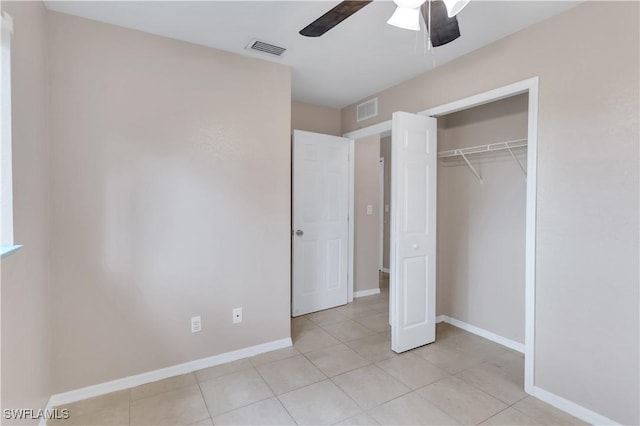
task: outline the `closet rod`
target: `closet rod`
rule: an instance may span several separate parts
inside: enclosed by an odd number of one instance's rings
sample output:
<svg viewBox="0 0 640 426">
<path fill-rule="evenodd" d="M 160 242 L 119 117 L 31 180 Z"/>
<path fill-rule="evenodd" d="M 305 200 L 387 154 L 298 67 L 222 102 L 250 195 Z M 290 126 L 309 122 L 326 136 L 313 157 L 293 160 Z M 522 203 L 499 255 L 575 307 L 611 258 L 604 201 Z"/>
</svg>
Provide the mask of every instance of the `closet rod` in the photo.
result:
<svg viewBox="0 0 640 426">
<path fill-rule="evenodd" d="M 457 156 L 482 153 L 487 152 L 493 152 L 502 150 L 506 150 L 523 147 L 527 147 L 527 139 L 518 139 L 509 141 L 501 142 L 490 144 L 450 150 L 438 152 L 438 157 L 441 158 L 453 157 Z"/>
<path fill-rule="evenodd" d="M 483 179 L 467 158 L 467 155 L 472 154 L 476 154 L 488 152 L 494 152 L 504 150 L 508 150 L 512 158 L 517 164 L 526 177 L 526 169 L 520 162 L 515 155 L 512 150 L 516 148 L 527 147 L 527 138 L 502 142 L 457 149 L 438 152 L 438 158 L 462 157 L 462 158 L 480 183 L 483 183 Z"/>
</svg>

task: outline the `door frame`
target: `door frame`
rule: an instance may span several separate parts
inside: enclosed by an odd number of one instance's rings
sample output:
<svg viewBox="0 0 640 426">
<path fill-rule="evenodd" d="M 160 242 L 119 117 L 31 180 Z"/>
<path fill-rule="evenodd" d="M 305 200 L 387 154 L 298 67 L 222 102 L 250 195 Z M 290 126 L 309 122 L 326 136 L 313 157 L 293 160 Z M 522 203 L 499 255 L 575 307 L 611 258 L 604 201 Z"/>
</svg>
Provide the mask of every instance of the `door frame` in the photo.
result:
<svg viewBox="0 0 640 426">
<path fill-rule="evenodd" d="M 524 390 L 529 394 L 534 395 L 535 320 L 536 252 L 537 157 L 539 77 L 538 76 L 520 81 L 419 112 L 416 114 L 436 117 L 475 107 L 524 93 L 528 93 L 528 132 L 526 206 L 525 267 L 525 342 L 524 346 L 525 364 Z M 390 134 L 393 121 L 389 120 L 344 134 L 342 136 L 351 139 L 350 154 L 352 153 L 356 139 L 377 134 L 384 135 Z M 354 240 L 353 221 L 349 220 L 349 275 L 348 279 L 349 301 L 352 301 L 353 279 L 353 246 Z M 349 217 L 354 218 L 353 200 L 354 196 L 353 178 L 354 174 L 353 155 L 350 155 L 350 208 Z"/>
<path fill-rule="evenodd" d="M 384 271 L 384 203 L 385 175 L 385 158 L 380 156 L 379 165 L 379 234 L 379 255 L 378 253 L 379 260 L 379 271 Z"/>
</svg>

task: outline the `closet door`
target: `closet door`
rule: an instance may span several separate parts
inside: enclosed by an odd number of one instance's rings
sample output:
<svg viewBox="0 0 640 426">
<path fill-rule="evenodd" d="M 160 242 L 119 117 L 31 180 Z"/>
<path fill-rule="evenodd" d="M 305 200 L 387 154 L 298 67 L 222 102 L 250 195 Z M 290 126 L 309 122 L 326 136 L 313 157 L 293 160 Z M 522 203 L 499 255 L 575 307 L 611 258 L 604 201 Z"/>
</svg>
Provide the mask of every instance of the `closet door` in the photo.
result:
<svg viewBox="0 0 640 426">
<path fill-rule="evenodd" d="M 436 216 L 437 122 L 434 118 L 401 112 L 395 112 L 392 119 L 392 186 L 391 235 L 390 302 L 392 329 L 392 351 L 403 352 L 435 341 Z"/>
</svg>

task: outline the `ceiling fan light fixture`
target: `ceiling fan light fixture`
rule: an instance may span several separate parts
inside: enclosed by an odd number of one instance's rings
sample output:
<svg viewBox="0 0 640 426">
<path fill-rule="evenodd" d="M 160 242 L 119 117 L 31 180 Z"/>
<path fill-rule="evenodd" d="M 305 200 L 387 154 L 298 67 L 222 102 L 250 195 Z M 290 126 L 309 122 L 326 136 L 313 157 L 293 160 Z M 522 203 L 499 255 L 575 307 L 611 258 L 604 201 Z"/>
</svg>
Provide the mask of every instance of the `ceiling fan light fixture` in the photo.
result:
<svg viewBox="0 0 640 426">
<path fill-rule="evenodd" d="M 420 31 L 420 10 L 419 5 L 414 8 L 398 6 L 391 17 L 387 22 L 390 25 L 397 27 L 416 31 Z"/>
<path fill-rule="evenodd" d="M 443 0 L 446 6 L 447 11 L 449 17 L 453 17 L 457 15 L 469 2 L 471 0 Z"/>
</svg>

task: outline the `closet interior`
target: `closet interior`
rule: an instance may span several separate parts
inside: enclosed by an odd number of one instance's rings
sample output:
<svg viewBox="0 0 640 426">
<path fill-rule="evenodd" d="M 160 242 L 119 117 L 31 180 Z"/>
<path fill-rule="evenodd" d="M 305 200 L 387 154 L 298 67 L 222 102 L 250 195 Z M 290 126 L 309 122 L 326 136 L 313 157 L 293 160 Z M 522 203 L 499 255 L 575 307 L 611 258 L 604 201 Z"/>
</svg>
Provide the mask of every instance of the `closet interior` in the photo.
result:
<svg viewBox="0 0 640 426">
<path fill-rule="evenodd" d="M 437 247 L 437 315 L 463 322 L 524 346 L 525 333 L 525 244 L 528 94 L 522 94 L 443 116 L 438 118 Z"/>
</svg>

